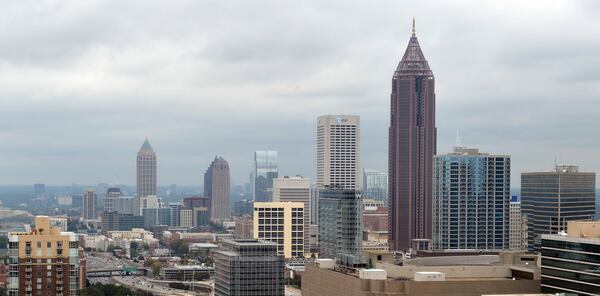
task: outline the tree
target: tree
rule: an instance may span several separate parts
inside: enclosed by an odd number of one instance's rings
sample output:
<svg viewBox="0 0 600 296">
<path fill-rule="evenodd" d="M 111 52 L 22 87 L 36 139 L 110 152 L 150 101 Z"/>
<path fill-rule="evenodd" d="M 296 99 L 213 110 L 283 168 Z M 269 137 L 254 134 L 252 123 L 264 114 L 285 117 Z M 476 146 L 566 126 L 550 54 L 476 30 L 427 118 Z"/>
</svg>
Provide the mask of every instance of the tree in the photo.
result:
<svg viewBox="0 0 600 296">
<path fill-rule="evenodd" d="M 189 248 L 187 242 L 179 239 L 180 240 L 174 240 L 170 243 L 169 247 L 171 250 L 176 256 L 183 257 L 189 252 Z"/>
<path fill-rule="evenodd" d="M 160 262 L 158 261 L 154 261 L 150 266 L 152 270 L 152 272 L 154 277 L 158 277 L 160 275 L 160 271 L 162 266 Z"/>
<path fill-rule="evenodd" d="M 152 272 L 154 277 L 158 277 L 160 274 L 160 270 L 162 266 L 162 264 L 157 260 L 149 259 L 144 262 L 144 266 L 147 267 L 151 268 Z"/>
</svg>

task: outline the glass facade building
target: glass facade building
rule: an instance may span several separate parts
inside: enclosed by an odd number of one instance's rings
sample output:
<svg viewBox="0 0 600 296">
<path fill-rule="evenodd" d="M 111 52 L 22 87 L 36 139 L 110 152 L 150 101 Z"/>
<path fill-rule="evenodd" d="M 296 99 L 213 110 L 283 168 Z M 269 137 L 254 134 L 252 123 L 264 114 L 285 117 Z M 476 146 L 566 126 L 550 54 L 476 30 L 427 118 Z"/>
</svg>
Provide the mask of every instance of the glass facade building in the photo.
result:
<svg viewBox="0 0 600 296">
<path fill-rule="evenodd" d="M 362 201 L 362 192 L 353 190 L 338 189 L 334 188 L 323 189 L 319 191 L 318 216 L 319 214 L 318 234 L 319 256 L 322 258 L 340 258 L 341 255 L 351 255 L 360 256 L 362 253 L 362 214 L 363 210 Z"/>
<path fill-rule="evenodd" d="M 366 198 L 382 201 L 386 207 L 388 200 L 388 178 L 387 173 L 376 170 L 370 169 L 363 169 L 362 176 L 363 179 L 362 184 L 362 191 L 365 198 Z"/>
<path fill-rule="evenodd" d="M 522 211 L 527 217 L 528 227 L 528 248 L 532 251 L 538 251 L 541 246 L 541 234 L 556 234 L 562 231 L 566 230 L 567 222 L 577 220 L 589 220 L 594 218 L 595 210 L 595 184 L 596 174 L 592 172 L 579 172 L 578 166 L 568 165 L 558 165 L 553 172 L 539 172 L 521 173 L 521 203 Z"/>
<path fill-rule="evenodd" d="M 214 252 L 214 263 L 215 269 L 214 292 L 214 296 L 284 296 L 284 257 L 277 254 L 277 246 L 275 243 L 250 239 L 243 239 L 235 240 L 223 239 L 220 249 Z"/>
<path fill-rule="evenodd" d="M 478 149 L 472 149 L 461 147 L 455 147 L 452 153 L 441 155 L 436 155 L 434 159 L 434 178 L 433 249 L 467 249 L 500 250 L 509 248 L 510 228 L 509 206 L 510 200 L 510 156 L 480 153 Z"/>
<path fill-rule="evenodd" d="M 278 151 L 255 151 L 254 156 L 254 201 L 259 202 L 271 202 L 272 200 L 273 179 L 278 177 Z"/>
<path fill-rule="evenodd" d="M 542 273 L 542 292 L 547 293 L 567 293 L 567 295 L 599 295 L 600 291 L 600 237 L 573 237 L 570 235 L 554 235 L 542 234 L 541 239 Z"/>
</svg>

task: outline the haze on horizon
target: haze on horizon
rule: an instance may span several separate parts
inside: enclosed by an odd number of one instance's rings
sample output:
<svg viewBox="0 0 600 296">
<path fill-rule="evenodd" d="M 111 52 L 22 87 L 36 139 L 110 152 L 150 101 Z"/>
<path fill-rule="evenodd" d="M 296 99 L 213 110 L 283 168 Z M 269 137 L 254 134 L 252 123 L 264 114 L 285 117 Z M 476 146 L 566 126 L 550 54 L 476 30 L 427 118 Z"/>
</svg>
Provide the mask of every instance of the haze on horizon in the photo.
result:
<svg viewBox="0 0 600 296">
<path fill-rule="evenodd" d="M 158 156 L 158 184 L 202 185 L 202 175 L 215 155 L 223 156 L 230 164 L 233 183 L 247 182 L 254 150 L 278 150 L 280 175 L 301 175 L 314 178 L 316 117 L 325 114 L 356 114 L 361 116 L 361 166 L 387 171 L 387 154 L 391 77 L 406 48 L 411 29 L 411 20 L 415 16 L 417 36 L 436 78 L 438 143 L 438 154 L 451 151 L 458 128 L 463 144 L 486 152 L 512 155 L 512 185 L 518 188 L 522 171 L 551 170 L 554 162 L 579 164 L 582 170 L 600 172 L 600 125 L 597 118 L 600 113 L 600 3 L 596 1 L 374 1 L 355 3 L 336 1 L 147 1 L 141 2 L 119 1 L 22 1 L 2 3 L 0 18 L 0 184 L 60 184 L 135 183 L 135 155 L 147 136 Z"/>
</svg>

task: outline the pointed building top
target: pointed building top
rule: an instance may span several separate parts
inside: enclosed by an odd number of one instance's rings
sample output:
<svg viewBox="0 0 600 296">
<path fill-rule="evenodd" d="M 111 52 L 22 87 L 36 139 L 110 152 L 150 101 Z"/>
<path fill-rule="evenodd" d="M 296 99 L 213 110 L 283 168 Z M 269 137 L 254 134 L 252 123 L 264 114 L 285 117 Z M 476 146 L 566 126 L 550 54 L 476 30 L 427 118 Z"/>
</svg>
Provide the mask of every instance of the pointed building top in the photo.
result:
<svg viewBox="0 0 600 296">
<path fill-rule="evenodd" d="M 417 75 L 434 76 L 423 53 L 420 47 L 418 40 L 416 36 L 415 25 L 415 20 L 413 17 L 413 24 L 412 35 L 409 40 L 407 48 L 396 70 L 396 73 L 405 73 L 413 75 Z"/>
<path fill-rule="evenodd" d="M 146 137 L 144 142 L 140 149 L 140 151 L 153 151 L 153 149 L 149 142 L 147 137 Z"/>
</svg>

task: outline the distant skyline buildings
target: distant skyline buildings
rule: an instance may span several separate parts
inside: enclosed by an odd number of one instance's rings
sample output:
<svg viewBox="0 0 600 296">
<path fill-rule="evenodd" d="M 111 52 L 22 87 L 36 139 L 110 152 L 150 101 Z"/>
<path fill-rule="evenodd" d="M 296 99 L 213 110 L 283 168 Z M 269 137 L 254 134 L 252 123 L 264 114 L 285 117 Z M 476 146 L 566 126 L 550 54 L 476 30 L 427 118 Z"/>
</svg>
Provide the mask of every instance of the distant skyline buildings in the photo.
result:
<svg viewBox="0 0 600 296">
<path fill-rule="evenodd" d="M 389 250 L 427 249 L 432 238 L 433 184 L 433 157 L 436 152 L 437 131 L 435 121 L 435 81 L 433 73 L 421 49 L 415 33 L 415 23 L 413 18 L 413 25 L 412 34 L 405 52 L 392 77 L 391 104 L 388 150 L 389 198 L 388 202 L 389 212 Z"/>
<path fill-rule="evenodd" d="M 230 171 L 228 162 L 221 157 L 215 157 L 215 158 L 205 173 L 204 178 L 204 194 L 206 197 L 210 197 L 211 202 L 210 209 L 210 217 L 211 221 L 220 222 L 230 219 L 231 215 L 230 204 Z"/>
<path fill-rule="evenodd" d="M 379 170 L 364 168 L 362 171 L 362 189 L 364 197 L 367 198 L 382 201 L 386 206 L 388 201 L 388 176 L 386 172 L 379 171 Z"/>
<path fill-rule="evenodd" d="M 143 144 L 137 153 L 136 164 L 136 184 L 137 194 L 136 196 L 138 200 L 137 205 L 138 210 L 143 206 L 139 203 L 141 198 L 152 195 L 157 195 L 157 156 L 147 138 L 146 138 Z"/>
<path fill-rule="evenodd" d="M 115 187 L 111 187 L 109 188 L 108 188 L 105 194 L 103 211 L 106 212 L 117 212 L 118 200 L 122 195 L 120 188 Z"/>
<path fill-rule="evenodd" d="M 259 202 L 272 202 L 272 195 L 273 179 L 277 178 L 279 170 L 278 167 L 278 152 L 273 150 L 259 150 L 254 152 L 254 168 L 253 172 L 254 182 L 253 191 L 254 201 Z"/>
<path fill-rule="evenodd" d="M 97 205 L 97 195 L 95 190 L 91 189 L 87 189 L 83 194 L 82 199 L 82 219 L 87 220 L 91 220 L 96 219 L 98 218 Z"/>
</svg>

